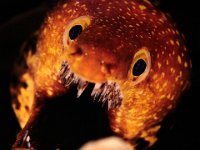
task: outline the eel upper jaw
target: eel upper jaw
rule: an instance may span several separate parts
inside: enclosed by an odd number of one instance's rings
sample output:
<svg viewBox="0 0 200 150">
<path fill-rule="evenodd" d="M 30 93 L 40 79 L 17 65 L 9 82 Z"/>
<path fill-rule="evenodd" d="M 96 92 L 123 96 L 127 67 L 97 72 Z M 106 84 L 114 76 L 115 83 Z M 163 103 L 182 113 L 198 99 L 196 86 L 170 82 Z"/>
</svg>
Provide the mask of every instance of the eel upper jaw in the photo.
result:
<svg viewBox="0 0 200 150">
<path fill-rule="evenodd" d="M 103 104 L 107 103 L 107 107 L 109 111 L 110 109 L 115 108 L 119 108 L 121 104 L 123 98 L 119 85 L 115 82 L 111 81 L 107 81 L 103 83 L 92 83 L 83 79 L 77 75 L 71 70 L 69 65 L 67 61 L 64 61 L 61 66 L 61 68 L 59 73 L 59 77 L 65 87 L 76 86 L 77 88 L 77 97 L 78 99 L 81 95 L 86 89 L 89 84 L 94 84 L 94 87 L 91 93 L 91 97 L 92 96 L 94 100 L 98 100 L 98 101 L 103 103 Z"/>
</svg>

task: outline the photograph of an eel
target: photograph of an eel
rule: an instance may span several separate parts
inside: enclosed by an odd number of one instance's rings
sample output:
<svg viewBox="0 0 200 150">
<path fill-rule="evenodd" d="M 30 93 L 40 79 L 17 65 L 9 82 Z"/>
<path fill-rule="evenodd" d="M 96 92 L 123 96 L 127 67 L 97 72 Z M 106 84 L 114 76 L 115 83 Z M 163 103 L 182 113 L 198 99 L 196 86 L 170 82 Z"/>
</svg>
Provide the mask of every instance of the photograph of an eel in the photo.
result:
<svg viewBox="0 0 200 150">
<path fill-rule="evenodd" d="M 18 135 L 13 148 L 37 149 L 37 143 L 34 143 L 31 136 L 31 129 L 46 101 L 52 98 L 68 93 L 72 87 L 77 89 L 77 99 L 87 88 L 89 84 L 93 85 L 91 96 L 94 100 L 107 106 L 105 110 L 108 116 L 111 129 L 116 136 L 120 138 L 133 150 L 137 145 L 137 140 L 141 138 L 148 142 L 148 147 L 152 146 L 157 140 L 155 135 L 160 128 L 160 124 L 165 117 L 176 108 L 181 96 L 190 84 L 190 71 L 192 66 L 185 43 L 184 38 L 178 31 L 168 15 L 162 12 L 146 0 L 64 0 L 59 2 L 55 8 L 49 12 L 41 28 L 36 34 L 36 38 L 35 45 L 25 46 L 26 51 L 23 55 L 26 64 L 21 66 L 16 66 L 19 84 L 11 85 L 11 93 L 13 97 L 13 108 L 22 129 Z"/>
</svg>

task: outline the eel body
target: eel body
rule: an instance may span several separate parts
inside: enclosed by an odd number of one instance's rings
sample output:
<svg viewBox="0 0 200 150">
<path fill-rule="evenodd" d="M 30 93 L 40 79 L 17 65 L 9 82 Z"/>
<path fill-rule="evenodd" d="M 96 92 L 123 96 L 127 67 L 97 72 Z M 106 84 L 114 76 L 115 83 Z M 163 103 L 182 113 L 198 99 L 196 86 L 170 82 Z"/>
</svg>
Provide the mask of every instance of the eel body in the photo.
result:
<svg viewBox="0 0 200 150">
<path fill-rule="evenodd" d="M 90 83 L 95 84 L 91 96 L 107 104 L 107 110 L 111 128 L 119 136 L 134 146 L 137 145 L 137 141 L 142 138 L 149 142 L 150 147 L 156 140 L 155 135 L 159 129 L 161 121 L 175 108 L 182 94 L 189 85 L 189 73 L 192 66 L 189 58 L 187 49 L 184 43 L 184 39 L 167 15 L 160 11 L 147 0 L 71 0 L 60 2 L 47 16 L 37 36 L 37 41 L 34 52 L 30 51 L 25 55 L 26 63 L 26 69 L 20 72 L 19 82 L 25 82 L 26 86 L 12 86 L 11 91 L 15 98 L 13 101 L 13 107 L 20 123 L 21 127 L 24 128 L 19 135 L 15 146 L 19 146 L 19 141 L 22 140 L 26 133 L 26 129 L 33 123 L 34 118 L 40 108 L 37 103 L 42 103 L 45 99 L 58 96 L 64 94 L 69 90 L 71 86 L 77 86 L 77 96 L 80 96 Z"/>
</svg>

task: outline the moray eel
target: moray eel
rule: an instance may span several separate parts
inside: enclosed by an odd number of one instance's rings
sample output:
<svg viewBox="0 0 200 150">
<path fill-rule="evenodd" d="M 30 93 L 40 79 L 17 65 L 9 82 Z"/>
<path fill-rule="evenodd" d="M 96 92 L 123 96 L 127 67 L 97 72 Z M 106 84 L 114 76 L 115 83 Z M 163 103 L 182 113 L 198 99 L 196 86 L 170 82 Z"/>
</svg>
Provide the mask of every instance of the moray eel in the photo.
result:
<svg viewBox="0 0 200 150">
<path fill-rule="evenodd" d="M 155 135 L 159 129 L 161 121 L 175 108 L 182 94 L 189 85 L 189 73 L 192 66 L 184 41 L 183 36 L 179 33 L 171 19 L 164 13 L 160 11 L 147 0 L 117 0 L 113 1 L 107 0 L 71 0 L 60 2 L 47 16 L 37 36 L 37 41 L 34 52 L 29 50 L 25 57 L 27 69 L 21 73 L 19 78 L 20 82 L 25 82 L 26 86 L 18 86 L 17 91 L 13 85 L 11 91 L 15 97 L 13 101 L 13 107 L 23 129 L 18 136 L 15 146 L 19 146 L 19 144 L 27 135 L 27 129 L 33 122 L 34 118 L 41 108 L 38 104 L 50 97 L 55 97 L 66 93 L 73 86 L 77 86 L 77 98 L 82 94 L 89 84 L 95 84 L 94 88 L 91 94 L 93 98 L 107 104 L 107 110 L 111 128 L 114 132 L 133 146 L 137 145 L 137 140 L 141 138 L 149 142 L 150 147 L 156 140 Z M 31 147 L 30 141 L 27 147 Z M 31 138 L 30 136 L 27 141 Z"/>
</svg>

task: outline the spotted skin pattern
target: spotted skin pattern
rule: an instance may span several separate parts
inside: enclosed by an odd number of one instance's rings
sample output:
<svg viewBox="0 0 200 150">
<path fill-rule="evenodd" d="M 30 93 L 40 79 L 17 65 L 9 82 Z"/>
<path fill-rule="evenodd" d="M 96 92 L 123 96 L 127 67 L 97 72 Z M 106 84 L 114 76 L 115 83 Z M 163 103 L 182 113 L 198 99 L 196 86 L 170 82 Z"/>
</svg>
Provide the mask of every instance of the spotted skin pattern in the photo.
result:
<svg viewBox="0 0 200 150">
<path fill-rule="evenodd" d="M 47 97 L 53 97 L 63 93 L 68 90 L 62 84 L 58 76 L 62 62 L 67 60 L 73 72 L 81 78 L 93 83 L 102 83 L 108 81 L 114 81 L 119 85 L 123 98 L 120 107 L 114 108 L 108 110 L 111 128 L 115 133 L 129 142 L 133 145 L 137 145 L 137 140 L 141 138 L 149 142 L 150 147 L 156 140 L 155 134 L 160 129 L 160 123 L 166 115 L 174 109 L 182 94 L 189 85 L 189 73 L 192 66 L 183 38 L 167 15 L 161 12 L 156 8 L 147 0 L 69 0 L 68 2 L 62 1 L 58 5 L 53 11 L 49 13 L 41 29 L 39 36 L 35 54 L 30 54 L 27 58 L 28 72 L 33 79 L 34 85 L 35 97 L 31 100 L 36 102 L 40 99 Z M 147 64 L 146 72 L 139 76 L 133 76 L 132 71 L 134 65 L 138 59 L 143 59 Z M 84 29 L 82 33 L 73 41 L 69 39 L 68 31 L 76 24 L 82 25 Z M 21 118 L 19 113 L 18 118 Z"/>
</svg>

